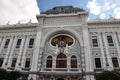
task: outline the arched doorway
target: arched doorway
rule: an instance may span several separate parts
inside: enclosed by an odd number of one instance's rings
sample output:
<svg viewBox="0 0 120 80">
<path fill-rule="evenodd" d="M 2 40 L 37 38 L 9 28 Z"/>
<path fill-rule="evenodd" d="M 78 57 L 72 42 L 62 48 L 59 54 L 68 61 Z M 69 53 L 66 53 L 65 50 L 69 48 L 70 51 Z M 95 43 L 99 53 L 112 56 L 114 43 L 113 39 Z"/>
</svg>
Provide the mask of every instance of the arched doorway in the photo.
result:
<svg viewBox="0 0 120 80">
<path fill-rule="evenodd" d="M 57 56 L 56 63 L 56 68 L 67 68 L 67 58 L 65 54 L 61 53 Z"/>
<path fill-rule="evenodd" d="M 59 78 L 56 80 L 65 80 L 63 78 Z"/>
</svg>

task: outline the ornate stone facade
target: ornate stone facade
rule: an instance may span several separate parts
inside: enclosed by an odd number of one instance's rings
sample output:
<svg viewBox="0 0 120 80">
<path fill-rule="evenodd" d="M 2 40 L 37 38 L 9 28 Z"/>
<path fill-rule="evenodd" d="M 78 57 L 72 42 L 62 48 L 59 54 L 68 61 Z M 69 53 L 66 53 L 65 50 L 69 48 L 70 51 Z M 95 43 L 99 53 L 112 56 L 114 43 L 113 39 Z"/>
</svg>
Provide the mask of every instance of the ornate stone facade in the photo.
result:
<svg viewBox="0 0 120 80">
<path fill-rule="evenodd" d="M 120 69 L 120 20 L 111 18 L 109 19 L 100 19 L 88 20 L 88 13 L 84 10 L 80 9 L 76 9 L 79 11 L 75 12 L 65 13 L 63 11 L 59 13 L 55 14 L 51 14 L 46 13 L 38 15 L 37 14 L 38 23 L 33 23 L 29 22 L 25 24 L 17 23 L 19 24 L 9 25 L 11 24 L 4 25 L 0 25 L 0 67 L 4 68 L 9 71 L 14 70 L 18 70 L 25 74 L 24 75 L 21 79 L 24 80 L 28 79 L 29 80 L 95 80 L 95 79 L 94 75 L 101 72 L 101 71 L 106 70 Z M 58 8 L 62 8 L 62 11 L 64 7 L 56 7 Z M 70 7 L 65 7 L 68 8 Z"/>
</svg>

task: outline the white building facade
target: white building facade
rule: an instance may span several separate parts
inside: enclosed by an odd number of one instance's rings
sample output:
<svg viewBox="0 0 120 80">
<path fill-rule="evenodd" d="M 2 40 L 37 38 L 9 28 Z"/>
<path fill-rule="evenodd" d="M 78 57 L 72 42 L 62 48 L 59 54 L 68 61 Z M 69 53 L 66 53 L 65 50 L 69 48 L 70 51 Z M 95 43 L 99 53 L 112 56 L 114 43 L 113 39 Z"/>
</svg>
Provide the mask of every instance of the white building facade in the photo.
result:
<svg viewBox="0 0 120 80">
<path fill-rule="evenodd" d="M 120 66 L 120 20 L 118 19 L 113 19 L 112 17 L 109 19 L 100 19 L 88 20 L 88 14 L 85 10 L 79 9 L 74 8 L 70 6 L 62 7 L 56 7 L 52 9 L 53 11 L 50 10 L 36 16 L 38 20 L 38 23 L 33 23 L 29 22 L 25 24 L 18 23 L 13 25 L 8 24 L 6 25 L 1 25 L 0 28 L 0 67 L 5 69 L 9 71 L 13 70 L 17 70 L 21 71 L 24 75 L 21 80 L 27 80 L 25 79 L 32 80 L 95 80 L 95 74 L 99 73 L 104 70 L 109 70 L 120 69 L 119 64 Z"/>
</svg>

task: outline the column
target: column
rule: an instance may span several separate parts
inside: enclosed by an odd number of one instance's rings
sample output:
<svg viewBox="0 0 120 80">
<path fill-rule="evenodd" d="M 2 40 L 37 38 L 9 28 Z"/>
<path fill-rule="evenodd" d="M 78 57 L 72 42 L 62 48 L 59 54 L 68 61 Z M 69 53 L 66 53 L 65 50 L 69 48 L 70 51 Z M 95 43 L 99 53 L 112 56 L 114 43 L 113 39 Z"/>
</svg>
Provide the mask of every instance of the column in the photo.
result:
<svg viewBox="0 0 120 80">
<path fill-rule="evenodd" d="M 70 56 L 68 56 L 67 61 L 67 68 L 69 72 L 71 68 L 71 63 L 70 65 L 71 60 Z"/>
<path fill-rule="evenodd" d="M 53 57 L 53 60 L 52 71 L 54 71 L 56 67 L 56 57 Z"/>
<path fill-rule="evenodd" d="M 27 34 L 25 37 L 24 45 L 23 54 L 21 58 L 22 58 L 21 61 L 21 68 L 24 68 L 24 66 L 26 59 L 26 50 L 28 46 L 26 45 L 28 45 L 29 37 Z"/>
<path fill-rule="evenodd" d="M 6 55 L 2 66 L 3 68 L 7 68 L 7 66 L 9 62 L 8 61 L 11 50 L 13 45 L 14 39 L 14 37 L 10 37 L 10 41 L 8 47 Z M 6 37 L 6 39 L 7 39 L 7 38 Z"/>
<path fill-rule="evenodd" d="M 118 55 L 117 54 L 118 57 L 118 61 L 120 66 L 120 49 L 119 42 L 117 36 L 118 36 L 117 33 L 114 32 L 113 34 L 115 42 L 115 44 L 117 49 Z"/>
<path fill-rule="evenodd" d="M 106 57 L 106 61 L 107 59 L 106 64 L 108 62 L 109 65 L 107 66 L 106 67 L 107 70 L 112 70 L 113 68 L 111 58 L 108 47 L 109 47 L 108 44 L 108 43 L 105 32 L 103 34 L 103 39 L 105 47 L 105 50 L 106 54 L 105 52 Z"/>
<path fill-rule="evenodd" d="M 8 67 L 11 67 L 11 65 L 13 57 L 13 51 L 14 51 L 17 39 L 14 35 L 14 39 L 11 47 L 11 51 L 8 58 Z"/>
<path fill-rule="evenodd" d="M 25 47 L 25 35 L 22 39 L 22 41 L 20 47 L 20 52 L 19 52 L 17 60 L 16 65 L 17 70 L 19 70 L 21 65 L 20 61 L 21 63 L 22 53 L 23 55 L 23 50 Z"/>
<path fill-rule="evenodd" d="M 104 68 L 105 70 L 106 64 L 105 56 L 103 43 L 102 34 L 100 31 L 98 34 L 100 46 L 101 54 L 102 66 L 103 70 Z"/>
</svg>

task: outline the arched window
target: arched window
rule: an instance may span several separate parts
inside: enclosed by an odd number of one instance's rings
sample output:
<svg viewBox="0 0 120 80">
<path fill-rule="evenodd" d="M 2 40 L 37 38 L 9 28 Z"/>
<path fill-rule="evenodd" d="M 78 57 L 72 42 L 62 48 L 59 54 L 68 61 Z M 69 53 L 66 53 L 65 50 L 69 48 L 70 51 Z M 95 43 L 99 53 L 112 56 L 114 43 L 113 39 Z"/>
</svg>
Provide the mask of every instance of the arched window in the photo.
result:
<svg viewBox="0 0 120 80">
<path fill-rule="evenodd" d="M 77 59 L 75 55 L 74 54 L 71 58 L 71 68 L 77 68 Z"/>
<path fill-rule="evenodd" d="M 65 54 L 62 53 L 58 55 L 57 58 L 56 64 L 56 68 L 67 68 L 67 59 Z"/>
<path fill-rule="evenodd" d="M 46 68 L 52 68 L 52 56 L 48 56 L 47 59 Z"/>
</svg>

